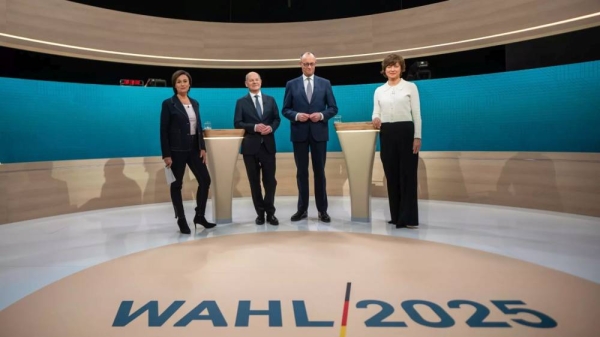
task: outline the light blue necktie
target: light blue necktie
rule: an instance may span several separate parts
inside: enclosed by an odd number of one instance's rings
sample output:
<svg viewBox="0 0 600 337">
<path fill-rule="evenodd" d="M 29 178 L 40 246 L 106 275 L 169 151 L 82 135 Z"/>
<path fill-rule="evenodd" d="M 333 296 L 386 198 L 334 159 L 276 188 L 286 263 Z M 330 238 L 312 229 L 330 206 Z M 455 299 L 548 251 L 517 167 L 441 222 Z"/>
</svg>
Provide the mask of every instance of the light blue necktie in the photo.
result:
<svg viewBox="0 0 600 337">
<path fill-rule="evenodd" d="M 259 97 L 258 95 L 254 95 L 255 99 L 256 108 L 258 115 L 259 119 L 263 120 L 262 119 L 262 115 L 263 115 L 261 106 L 258 99 L 259 99 Z"/>
</svg>

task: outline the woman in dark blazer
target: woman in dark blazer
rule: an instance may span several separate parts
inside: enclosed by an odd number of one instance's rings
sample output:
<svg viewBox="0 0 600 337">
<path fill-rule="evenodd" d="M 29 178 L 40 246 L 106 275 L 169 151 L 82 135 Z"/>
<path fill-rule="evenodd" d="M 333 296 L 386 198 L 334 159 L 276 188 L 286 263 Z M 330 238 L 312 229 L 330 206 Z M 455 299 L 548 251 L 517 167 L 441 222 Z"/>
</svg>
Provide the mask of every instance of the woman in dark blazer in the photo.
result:
<svg viewBox="0 0 600 337">
<path fill-rule="evenodd" d="M 175 95 L 163 101 L 162 105 L 160 127 L 160 134 L 162 157 L 166 166 L 171 168 L 176 180 L 170 187 L 170 193 L 180 231 L 184 234 L 191 234 L 185 215 L 182 200 L 182 181 L 187 163 L 199 184 L 196 197 L 197 206 L 195 210 L 194 225 L 199 224 L 207 228 L 215 228 L 216 224 L 208 222 L 205 217 L 205 211 L 211 179 L 206 164 L 206 148 L 202 132 L 198 101 L 188 96 L 192 81 L 191 75 L 187 71 L 179 70 L 173 74 L 171 81 Z"/>
</svg>

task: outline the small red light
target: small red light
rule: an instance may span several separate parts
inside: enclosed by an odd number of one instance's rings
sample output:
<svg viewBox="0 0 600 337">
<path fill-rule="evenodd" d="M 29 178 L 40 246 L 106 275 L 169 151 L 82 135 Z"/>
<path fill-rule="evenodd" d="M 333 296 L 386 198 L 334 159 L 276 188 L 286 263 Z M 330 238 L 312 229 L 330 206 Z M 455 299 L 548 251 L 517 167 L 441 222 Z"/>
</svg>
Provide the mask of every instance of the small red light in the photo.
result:
<svg viewBox="0 0 600 337">
<path fill-rule="evenodd" d="M 131 79 L 121 79 L 120 81 L 120 85 L 133 86 L 142 86 L 144 85 L 144 81 L 143 80 Z"/>
</svg>

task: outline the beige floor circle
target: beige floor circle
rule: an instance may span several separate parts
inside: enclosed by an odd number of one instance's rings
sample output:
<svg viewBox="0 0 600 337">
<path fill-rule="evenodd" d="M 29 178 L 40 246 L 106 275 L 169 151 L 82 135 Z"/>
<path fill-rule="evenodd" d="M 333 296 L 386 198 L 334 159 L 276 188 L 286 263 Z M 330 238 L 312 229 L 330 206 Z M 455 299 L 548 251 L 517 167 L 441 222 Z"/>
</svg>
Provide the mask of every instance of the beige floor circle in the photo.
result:
<svg viewBox="0 0 600 337">
<path fill-rule="evenodd" d="M 600 285 L 568 274 L 521 261 L 479 251 L 425 241 L 375 235 L 334 232 L 273 232 L 219 237 L 166 246 L 119 258 L 67 277 L 26 297 L 0 312 L 0 335 L 13 337 L 154 336 L 445 336 L 598 336 L 596 320 L 600 312 Z M 347 324 L 342 326 L 345 311 Z M 346 294 L 350 298 L 345 310 Z"/>
</svg>

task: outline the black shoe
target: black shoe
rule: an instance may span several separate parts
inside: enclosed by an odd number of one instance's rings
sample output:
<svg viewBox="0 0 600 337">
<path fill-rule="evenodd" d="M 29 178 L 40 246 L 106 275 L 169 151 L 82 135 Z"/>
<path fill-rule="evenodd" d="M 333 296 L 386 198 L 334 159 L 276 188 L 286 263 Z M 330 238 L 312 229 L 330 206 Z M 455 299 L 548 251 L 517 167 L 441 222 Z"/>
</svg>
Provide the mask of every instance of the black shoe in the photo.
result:
<svg viewBox="0 0 600 337">
<path fill-rule="evenodd" d="M 327 223 L 329 223 L 331 220 L 330 216 L 326 213 L 328 212 L 319 212 L 318 217 L 320 221 Z"/>
<path fill-rule="evenodd" d="M 279 220 L 274 216 L 276 215 L 267 215 L 267 222 L 272 225 L 275 226 L 279 225 Z"/>
<path fill-rule="evenodd" d="M 293 216 L 292 214 L 291 221 L 299 221 L 307 218 L 307 211 L 297 211 Z"/>
<path fill-rule="evenodd" d="M 199 224 L 208 229 L 208 228 L 212 228 L 216 226 L 216 225 L 217 224 L 208 222 L 205 217 L 200 215 L 196 215 L 194 218 L 194 222 L 195 228 L 197 224 Z"/>
<path fill-rule="evenodd" d="M 178 218 L 177 223 L 177 224 L 179 227 L 181 233 L 184 234 L 190 234 L 191 232 L 191 231 L 189 227 L 185 218 Z"/>
<path fill-rule="evenodd" d="M 399 220 L 396 224 L 396 228 L 407 228 L 407 226 L 406 223 L 405 225 L 403 221 Z"/>
<path fill-rule="evenodd" d="M 255 220 L 255 224 L 258 225 L 264 225 L 265 223 L 265 219 L 264 215 L 259 215 Z"/>
<path fill-rule="evenodd" d="M 390 224 L 396 224 L 396 221 L 391 220 L 386 223 Z"/>
</svg>

